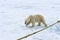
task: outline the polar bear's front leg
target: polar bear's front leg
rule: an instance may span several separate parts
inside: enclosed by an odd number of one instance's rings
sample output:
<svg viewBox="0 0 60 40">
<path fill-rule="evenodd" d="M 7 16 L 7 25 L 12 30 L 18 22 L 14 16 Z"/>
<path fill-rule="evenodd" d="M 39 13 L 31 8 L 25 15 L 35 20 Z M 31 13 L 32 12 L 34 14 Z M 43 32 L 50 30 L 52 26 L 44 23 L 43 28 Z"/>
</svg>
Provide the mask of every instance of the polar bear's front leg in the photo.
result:
<svg viewBox="0 0 60 40">
<path fill-rule="evenodd" d="M 32 22 L 32 27 L 36 26 L 35 25 L 35 22 Z"/>
</svg>

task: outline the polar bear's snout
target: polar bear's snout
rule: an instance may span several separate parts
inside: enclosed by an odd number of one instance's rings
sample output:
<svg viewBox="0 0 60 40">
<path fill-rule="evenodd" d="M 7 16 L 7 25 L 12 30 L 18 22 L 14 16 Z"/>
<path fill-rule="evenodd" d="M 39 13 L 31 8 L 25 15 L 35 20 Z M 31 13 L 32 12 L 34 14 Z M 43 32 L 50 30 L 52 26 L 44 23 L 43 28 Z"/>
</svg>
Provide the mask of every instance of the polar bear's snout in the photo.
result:
<svg viewBox="0 0 60 40">
<path fill-rule="evenodd" d="M 26 26 L 27 25 L 31 22 L 25 22 Z"/>
<path fill-rule="evenodd" d="M 26 22 L 25 23 L 26 25 Z"/>
</svg>

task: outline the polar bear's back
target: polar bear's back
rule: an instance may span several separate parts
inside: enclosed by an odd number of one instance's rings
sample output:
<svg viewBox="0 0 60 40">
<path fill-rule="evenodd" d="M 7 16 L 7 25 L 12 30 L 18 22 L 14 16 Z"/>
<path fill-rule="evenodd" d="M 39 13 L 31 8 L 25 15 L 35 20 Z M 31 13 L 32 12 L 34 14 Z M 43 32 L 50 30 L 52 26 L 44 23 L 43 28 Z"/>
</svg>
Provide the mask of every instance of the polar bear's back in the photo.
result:
<svg viewBox="0 0 60 40">
<path fill-rule="evenodd" d="M 33 16 L 35 20 L 36 21 L 40 21 L 44 19 L 45 18 L 41 15 L 33 15 Z"/>
</svg>

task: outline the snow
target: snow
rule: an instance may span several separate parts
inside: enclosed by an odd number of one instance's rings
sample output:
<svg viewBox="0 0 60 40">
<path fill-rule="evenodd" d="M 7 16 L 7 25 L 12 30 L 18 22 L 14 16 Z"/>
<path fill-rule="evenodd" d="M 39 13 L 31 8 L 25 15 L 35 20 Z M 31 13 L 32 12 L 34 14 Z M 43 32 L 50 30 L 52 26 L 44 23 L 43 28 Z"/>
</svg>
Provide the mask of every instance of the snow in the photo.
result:
<svg viewBox="0 0 60 40">
<path fill-rule="evenodd" d="M 60 0 L 0 0 L 0 40 L 17 40 L 19 38 L 31 33 L 36 31 L 44 27 L 41 26 L 43 25 L 36 27 L 36 26 L 32 28 L 28 27 L 25 26 L 24 22 L 26 17 L 30 15 L 40 14 L 44 16 L 47 24 L 49 25 L 55 22 L 60 19 Z M 29 37 L 22 40 L 60 40 L 60 23 L 59 23 L 55 25 L 50 28 L 47 29 L 43 31 Z"/>
</svg>

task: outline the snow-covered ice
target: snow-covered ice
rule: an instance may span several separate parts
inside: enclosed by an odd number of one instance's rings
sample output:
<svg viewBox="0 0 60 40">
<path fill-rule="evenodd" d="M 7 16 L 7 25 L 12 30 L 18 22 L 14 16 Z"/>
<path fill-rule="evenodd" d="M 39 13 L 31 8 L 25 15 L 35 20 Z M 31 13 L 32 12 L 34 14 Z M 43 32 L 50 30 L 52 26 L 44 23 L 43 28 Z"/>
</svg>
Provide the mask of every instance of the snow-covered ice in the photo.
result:
<svg viewBox="0 0 60 40">
<path fill-rule="evenodd" d="M 36 31 L 42 28 L 42 26 L 30 28 L 25 26 L 24 22 L 26 17 L 30 15 L 40 14 L 44 16 L 47 24 L 49 25 L 55 22 L 60 19 L 60 0 L 0 0 L 0 40 L 17 40 L 19 38 L 31 33 Z M 54 26 L 43 31 L 29 37 L 22 40 L 60 40 L 60 23 L 59 23 L 55 25 Z"/>
</svg>

